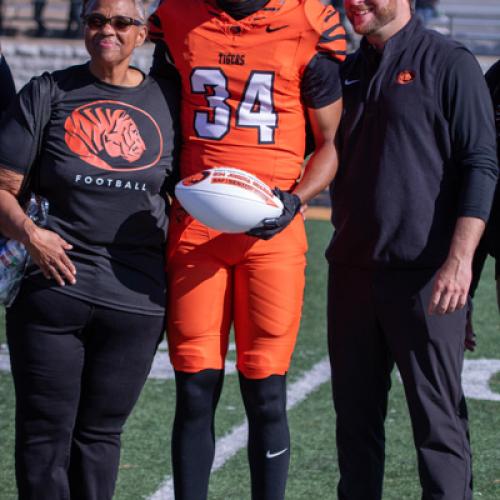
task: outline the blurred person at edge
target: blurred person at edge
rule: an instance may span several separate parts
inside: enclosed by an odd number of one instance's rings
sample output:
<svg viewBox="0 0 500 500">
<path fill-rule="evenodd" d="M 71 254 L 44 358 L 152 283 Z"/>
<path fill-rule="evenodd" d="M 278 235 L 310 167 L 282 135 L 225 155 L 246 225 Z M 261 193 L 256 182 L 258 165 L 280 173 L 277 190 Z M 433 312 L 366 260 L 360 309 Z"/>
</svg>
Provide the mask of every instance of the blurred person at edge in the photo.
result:
<svg viewBox="0 0 500 500">
<path fill-rule="evenodd" d="M 438 0 L 415 0 L 415 12 L 421 19 L 425 26 L 429 21 L 437 16 L 437 11 L 436 7 L 438 3 Z"/>
<path fill-rule="evenodd" d="M 36 32 L 36 36 L 41 37 L 45 36 L 47 32 L 44 22 L 43 18 L 43 14 L 46 4 L 46 0 L 33 0 L 33 16 L 37 26 Z"/>
<path fill-rule="evenodd" d="M 16 476 L 20 500 L 61 500 L 66 499 L 109 500 L 113 497 L 120 456 L 120 438 L 123 426 L 138 397 L 150 369 L 154 354 L 164 329 L 165 288 L 164 249 L 168 221 L 165 191 L 172 177 L 177 98 L 175 87 L 168 81 L 146 75 L 129 65 L 133 50 L 142 45 L 147 35 L 144 6 L 142 0 L 89 0 L 84 8 L 85 42 L 91 62 L 34 78 L 20 93 L 0 125 L 0 233 L 23 242 L 32 259 L 19 293 L 6 315 L 7 335 L 16 395 Z M 41 158 L 33 175 L 33 190 L 47 199 L 50 205 L 47 229 L 36 227 L 25 215 L 16 198 L 28 165 L 32 165 L 37 125 L 37 105 L 50 89 L 51 99 L 50 119 L 44 130 Z"/>
<path fill-rule="evenodd" d="M 360 47 L 341 67 L 344 108 L 338 136 L 339 170 L 332 187 L 332 222 L 336 230 L 326 254 L 329 261 L 328 327 L 340 479 L 337 492 L 341 500 L 381 499 L 385 456 L 385 423 L 392 370 L 396 364 L 405 389 L 417 455 L 422 497 L 427 500 L 470 500 L 472 496 L 472 472 L 467 411 L 461 380 L 464 352 L 467 298 L 472 274 L 472 259 L 490 213 L 498 172 L 494 120 L 490 97 L 481 69 L 473 55 L 463 45 L 432 30 L 425 29 L 419 17 L 412 14 L 409 0 L 345 0 L 345 11 L 356 32 L 363 35 Z"/>
<path fill-rule="evenodd" d="M 11 71 L 9 66 L 4 56 L 0 46 L 0 86 L 1 90 L 0 99 L 0 118 L 5 111 L 13 101 L 15 97 L 15 87 Z"/>
<path fill-rule="evenodd" d="M 80 14 L 83 4 L 83 0 L 70 0 L 69 10 L 65 35 L 67 37 L 74 37 L 78 35 L 80 30 Z"/>
<path fill-rule="evenodd" d="M 496 282 L 497 296 L 497 302 L 500 313 L 500 190 L 497 185 L 495 197 L 490 217 L 483 237 L 479 245 L 475 255 L 473 269 L 473 276 L 470 293 L 471 297 L 475 297 L 474 296 L 487 255 L 491 255 L 495 260 L 495 269 L 494 274 Z M 497 139 L 497 151 L 500 164 L 500 59 L 489 69 L 485 76 L 493 101 L 495 115 Z M 472 320 L 468 326 L 472 331 Z"/>
<path fill-rule="evenodd" d="M 4 19 L 3 12 L 3 6 L 4 0 L 0 0 L 0 35 L 4 34 L 3 33 L 4 27 L 3 23 Z"/>
</svg>

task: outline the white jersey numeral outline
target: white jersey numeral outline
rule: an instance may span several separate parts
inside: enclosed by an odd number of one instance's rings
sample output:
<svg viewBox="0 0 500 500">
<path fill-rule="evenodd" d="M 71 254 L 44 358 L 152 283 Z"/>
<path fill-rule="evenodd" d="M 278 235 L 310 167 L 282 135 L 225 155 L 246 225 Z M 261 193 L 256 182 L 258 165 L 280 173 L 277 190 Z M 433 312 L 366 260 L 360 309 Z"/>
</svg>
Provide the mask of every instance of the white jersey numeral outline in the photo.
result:
<svg viewBox="0 0 500 500">
<path fill-rule="evenodd" d="M 227 89 L 227 79 L 223 72 L 219 69 L 209 68 L 196 68 L 191 75 L 191 89 L 194 94 L 204 94 L 208 105 L 213 111 L 212 113 L 201 111 L 196 111 L 194 123 L 194 128 L 199 137 L 217 140 L 221 140 L 229 131 L 229 127 L 231 112 L 230 108 L 226 101 L 229 97 L 229 93 Z"/>
</svg>

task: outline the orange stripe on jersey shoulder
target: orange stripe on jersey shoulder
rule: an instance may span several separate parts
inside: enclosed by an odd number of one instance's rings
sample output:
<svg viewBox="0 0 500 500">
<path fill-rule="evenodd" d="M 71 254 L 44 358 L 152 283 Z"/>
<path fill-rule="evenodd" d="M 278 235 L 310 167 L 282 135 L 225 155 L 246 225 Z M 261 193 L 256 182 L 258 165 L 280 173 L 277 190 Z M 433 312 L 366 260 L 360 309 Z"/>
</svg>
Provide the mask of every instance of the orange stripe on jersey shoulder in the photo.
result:
<svg viewBox="0 0 500 500">
<path fill-rule="evenodd" d="M 322 4 L 320 0 L 304 0 L 304 9 L 306 17 L 314 30 L 320 35 L 317 47 L 318 51 L 328 53 L 337 60 L 342 61 L 346 58 L 347 52 L 347 47 L 345 30 L 340 21 L 340 17 L 337 11 L 330 5 L 326 6 Z"/>
</svg>

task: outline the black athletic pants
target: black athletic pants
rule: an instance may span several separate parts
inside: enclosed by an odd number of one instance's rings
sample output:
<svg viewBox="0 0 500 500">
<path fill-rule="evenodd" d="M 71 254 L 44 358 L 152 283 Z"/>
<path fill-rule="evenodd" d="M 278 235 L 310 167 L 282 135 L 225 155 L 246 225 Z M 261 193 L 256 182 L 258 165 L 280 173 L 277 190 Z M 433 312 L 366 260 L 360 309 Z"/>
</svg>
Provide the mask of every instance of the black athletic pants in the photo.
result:
<svg viewBox="0 0 500 500">
<path fill-rule="evenodd" d="M 208 496 L 209 477 L 215 454 L 215 443 L 214 420 L 216 409 L 222 389 L 224 374 L 223 370 L 206 369 L 196 373 L 188 373 L 176 371 L 176 412 L 172 435 L 172 461 L 175 495 L 176 500 L 206 500 Z M 240 373 L 239 378 L 241 392 L 248 420 L 249 431 L 248 440 L 248 456 L 251 480 L 251 493 L 245 497 L 254 500 L 284 500 L 290 456 L 290 439 L 286 409 L 286 375 L 272 375 L 263 379 L 248 379 Z"/>
<path fill-rule="evenodd" d="M 158 341 L 163 329 L 163 318 L 134 314 L 98 307 L 49 289 L 37 290 L 24 286 L 13 305 L 7 312 L 7 332 L 16 397 L 16 476 L 20 500 L 107 500 L 112 498 L 118 470 L 122 428 L 136 401 L 149 371 Z"/>
<path fill-rule="evenodd" d="M 390 270 L 374 272 L 332 265 L 330 269 L 328 306 L 329 338 L 334 403 L 337 416 L 337 437 L 338 457 L 341 477 L 338 487 L 338 498 L 342 500 L 377 500 L 382 498 L 385 444 L 384 423 L 391 380 L 391 371 L 395 362 L 401 374 L 411 419 L 424 500 L 468 500 L 472 498 L 471 483 L 471 456 L 468 435 L 467 412 L 461 384 L 461 372 L 463 363 L 465 328 L 465 310 L 442 316 L 429 316 L 427 310 L 433 283 L 433 271 L 414 271 Z"/>
</svg>

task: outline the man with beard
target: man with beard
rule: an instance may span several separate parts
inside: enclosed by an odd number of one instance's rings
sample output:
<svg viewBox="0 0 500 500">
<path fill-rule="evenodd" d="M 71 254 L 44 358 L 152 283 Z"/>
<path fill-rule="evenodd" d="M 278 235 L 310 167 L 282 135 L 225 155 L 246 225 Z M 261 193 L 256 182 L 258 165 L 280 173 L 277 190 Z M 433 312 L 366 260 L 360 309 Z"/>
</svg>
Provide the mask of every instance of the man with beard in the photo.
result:
<svg viewBox="0 0 500 500">
<path fill-rule="evenodd" d="M 424 28 L 419 18 L 412 14 L 410 0 L 344 0 L 346 15 L 362 38 L 360 49 L 348 59 L 342 69 L 344 112 L 339 131 L 339 171 L 332 187 L 334 235 L 326 254 L 330 263 L 329 286 L 329 343 L 332 366 L 333 397 L 337 416 L 337 439 L 340 474 L 338 497 L 350 500 L 376 500 L 382 497 L 385 446 L 384 427 L 392 369 L 396 363 L 402 378 L 411 418 L 424 499 L 466 500 L 472 499 L 470 451 L 466 407 L 461 384 L 465 330 L 465 305 L 471 278 L 472 258 L 490 210 L 497 176 L 495 133 L 491 101 L 481 71 L 473 56 L 460 44 Z"/>
</svg>

